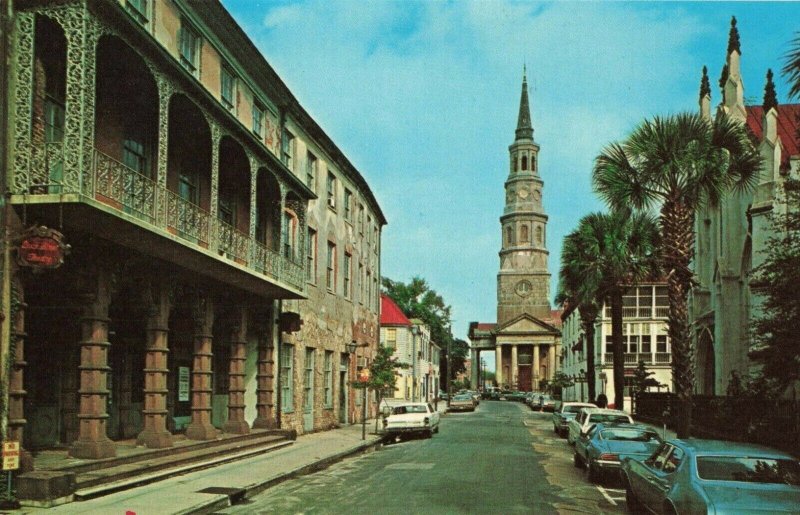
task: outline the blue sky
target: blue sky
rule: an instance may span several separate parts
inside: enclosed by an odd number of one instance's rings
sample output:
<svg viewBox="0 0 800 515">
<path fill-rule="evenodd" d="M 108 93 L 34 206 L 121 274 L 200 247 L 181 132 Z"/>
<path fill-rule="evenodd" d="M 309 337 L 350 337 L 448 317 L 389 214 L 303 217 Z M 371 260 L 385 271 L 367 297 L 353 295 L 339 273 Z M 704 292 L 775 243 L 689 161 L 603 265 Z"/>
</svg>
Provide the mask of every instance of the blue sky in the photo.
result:
<svg viewBox="0 0 800 515">
<path fill-rule="evenodd" d="M 724 62 L 731 16 L 736 15 L 741 36 L 745 98 L 760 105 L 767 67 L 775 70 L 779 100 L 785 103 L 788 87 L 778 72 L 795 33 L 800 30 L 800 3 L 574 2 L 313 0 L 295 2 L 243 0 L 222 1 L 300 101 L 367 179 L 390 222 L 383 234 L 382 275 L 407 282 L 414 274 L 424 277 L 453 307 L 454 335 L 465 339 L 469 321 L 494 322 L 496 309 L 496 275 L 499 267 L 500 225 L 508 167 L 508 147 L 513 141 L 524 62 L 527 66 L 535 140 L 540 144 L 540 172 L 544 182 L 544 206 L 550 217 L 548 228 L 552 298 L 556 291 L 561 242 L 583 214 L 605 208 L 592 192 L 590 178 L 593 159 L 607 143 L 623 138 L 645 117 L 696 109 L 702 65 L 708 65 L 712 86 L 712 106 L 720 102 L 717 80 Z"/>
</svg>

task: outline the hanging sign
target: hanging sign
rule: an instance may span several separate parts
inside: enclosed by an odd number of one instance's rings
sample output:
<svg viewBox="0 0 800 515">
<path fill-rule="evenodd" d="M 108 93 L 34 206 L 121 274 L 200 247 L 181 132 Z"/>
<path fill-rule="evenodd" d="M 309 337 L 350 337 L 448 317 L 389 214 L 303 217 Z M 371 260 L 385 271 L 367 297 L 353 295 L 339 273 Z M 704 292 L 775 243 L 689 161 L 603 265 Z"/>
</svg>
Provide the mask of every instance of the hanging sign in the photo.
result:
<svg viewBox="0 0 800 515">
<path fill-rule="evenodd" d="M 43 226 L 34 226 L 29 228 L 21 235 L 17 248 L 17 262 L 20 266 L 38 269 L 55 269 L 63 264 L 65 255 L 69 254 L 70 246 L 64 243 L 63 234 L 56 230 Z"/>
<path fill-rule="evenodd" d="M 362 383 L 366 383 L 369 382 L 370 376 L 370 370 L 366 368 L 359 370 L 358 377 L 358 381 Z"/>
<path fill-rule="evenodd" d="M 178 367 L 178 401 L 183 402 L 189 401 L 190 370 L 189 367 Z"/>
<path fill-rule="evenodd" d="M 19 469 L 20 446 L 18 441 L 9 441 L 3 442 L 2 453 L 2 470 L 15 470 Z"/>
</svg>

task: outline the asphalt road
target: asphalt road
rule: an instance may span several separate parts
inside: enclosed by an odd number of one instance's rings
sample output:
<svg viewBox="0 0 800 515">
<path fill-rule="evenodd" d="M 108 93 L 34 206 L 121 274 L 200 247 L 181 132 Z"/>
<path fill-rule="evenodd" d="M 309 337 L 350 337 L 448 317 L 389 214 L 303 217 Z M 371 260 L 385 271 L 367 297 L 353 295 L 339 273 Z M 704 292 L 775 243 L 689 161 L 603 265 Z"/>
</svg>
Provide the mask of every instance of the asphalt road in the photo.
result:
<svg viewBox="0 0 800 515">
<path fill-rule="evenodd" d="M 218 513 L 301 514 L 382 514 L 543 513 L 625 513 L 624 494 L 612 484 L 592 485 L 585 478 L 584 473 L 572 466 L 572 447 L 553 433 L 549 413 L 533 413 L 523 404 L 498 401 L 483 401 L 475 413 L 450 413 L 442 418 L 440 432 L 431 439 L 415 439 L 387 445 L 377 451 L 349 459 L 320 472 L 283 483 L 253 498 Z"/>
</svg>

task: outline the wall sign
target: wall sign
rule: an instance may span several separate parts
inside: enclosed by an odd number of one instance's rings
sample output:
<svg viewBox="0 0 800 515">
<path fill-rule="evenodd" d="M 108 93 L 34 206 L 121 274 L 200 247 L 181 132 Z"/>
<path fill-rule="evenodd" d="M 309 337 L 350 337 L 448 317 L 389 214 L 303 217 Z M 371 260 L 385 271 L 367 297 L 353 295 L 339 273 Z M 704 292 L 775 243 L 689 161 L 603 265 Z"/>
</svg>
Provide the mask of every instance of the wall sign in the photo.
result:
<svg viewBox="0 0 800 515">
<path fill-rule="evenodd" d="M 20 446 L 18 441 L 7 441 L 3 442 L 2 453 L 2 470 L 15 470 L 19 469 Z"/>
<path fill-rule="evenodd" d="M 34 226 L 25 230 L 21 237 L 17 246 L 17 262 L 20 266 L 38 269 L 54 269 L 59 267 L 63 264 L 65 255 L 69 254 L 70 246 L 64 243 L 64 235 L 58 231 L 44 226 Z"/>
</svg>

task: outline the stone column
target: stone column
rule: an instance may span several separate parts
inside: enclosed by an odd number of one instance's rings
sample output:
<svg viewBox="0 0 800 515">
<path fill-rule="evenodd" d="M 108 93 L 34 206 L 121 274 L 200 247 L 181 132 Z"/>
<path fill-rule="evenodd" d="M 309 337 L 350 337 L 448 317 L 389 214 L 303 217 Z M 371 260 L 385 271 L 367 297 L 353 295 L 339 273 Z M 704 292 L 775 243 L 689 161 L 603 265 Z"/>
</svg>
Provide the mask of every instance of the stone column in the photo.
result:
<svg viewBox="0 0 800 515">
<path fill-rule="evenodd" d="M 212 329 L 214 316 L 213 303 L 207 292 L 199 291 L 195 296 L 193 310 L 193 317 L 195 326 L 194 341 L 194 356 L 192 372 L 192 419 L 186 430 L 186 437 L 193 440 L 209 440 L 217 438 L 217 431 L 211 422 L 212 408 L 212 390 L 211 386 L 212 374 Z"/>
<path fill-rule="evenodd" d="M 95 290 L 84 297 L 85 303 L 81 320 L 80 367 L 79 411 L 77 417 L 79 421 L 79 432 L 69 451 L 70 457 L 92 459 L 111 457 L 116 455 L 115 444 L 107 437 L 107 404 L 109 393 L 107 386 L 107 377 L 110 370 L 108 363 L 108 353 L 110 345 L 108 341 L 108 310 L 111 294 L 111 272 L 101 269 L 96 272 L 95 281 Z"/>
<path fill-rule="evenodd" d="M 509 381 L 512 388 L 518 388 L 518 355 L 517 353 L 518 349 L 516 344 L 511 346 L 511 361 L 509 377 Z"/>
<path fill-rule="evenodd" d="M 33 469 L 33 459 L 29 452 L 22 447 L 24 430 L 27 421 L 24 416 L 24 400 L 27 393 L 24 389 L 24 369 L 27 364 L 24 359 L 25 327 L 25 313 L 27 306 L 24 301 L 24 294 L 21 284 L 15 281 L 12 287 L 12 318 L 11 336 L 13 343 L 12 365 L 9 378 L 8 440 L 20 442 L 20 471 L 25 472 Z"/>
<path fill-rule="evenodd" d="M 266 429 L 274 429 L 278 426 L 273 412 L 274 406 L 273 396 L 274 392 L 273 386 L 274 372 L 274 342 L 273 338 L 274 328 L 271 310 L 260 318 L 256 325 L 258 336 L 257 386 L 256 401 L 257 416 L 253 423 L 253 428 Z"/>
<path fill-rule="evenodd" d="M 477 389 L 480 382 L 479 353 L 479 349 L 471 349 L 471 372 L 470 370 L 471 378 L 471 386 L 473 389 Z M 438 391 L 434 393 L 438 396 Z"/>
<path fill-rule="evenodd" d="M 551 344 L 548 349 L 548 380 L 552 380 L 554 377 L 556 366 L 556 348 L 554 344 Z"/>
<path fill-rule="evenodd" d="M 540 360 L 540 347 L 537 343 L 533 347 L 533 363 L 532 380 L 534 392 L 539 390 L 540 373 L 541 369 Z"/>
<path fill-rule="evenodd" d="M 503 384 L 502 361 L 502 346 L 497 344 L 495 349 L 496 355 L 496 374 L 495 372 L 497 386 L 501 388 Z"/>
<path fill-rule="evenodd" d="M 247 434 L 251 431 L 244 417 L 245 404 L 244 399 L 245 389 L 245 371 L 248 318 L 248 312 L 246 307 L 240 305 L 235 311 L 236 318 L 231 329 L 230 355 L 229 362 L 229 384 L 228 419 L 223 428 L 224 432 L 238 434 Z"/>
<path fill-rule="evenodd" d="M 173 446 L 173 436 L 167 428 L 168 409 L 167 405 L 168 383 L 168 338 L 169 330 L 168 326 L 171 307 L 169 287 L 154 280 L 149 286 L 146 300 L 149 305 L 147 324 L 147 347 L 144 372 L 145 376 L 143 417 L 144 421 L 144 429 L 137 437 L 137 444 L 152 448 L 164 448 Z"/>
<path fill-rule="evenodd" d="M 78 393 L 79 387 L 79 357 L 80 345 L 73 342 L 58 341 L 67 345 L 67 360 L 63 374 L 61 399 L 62 405 L 61 413 L 64 426 L 65 443 L 70 444 L 78 438 L 79 426 L 77 415 L 78 411 L 79 397 Z"/>
</svg>

